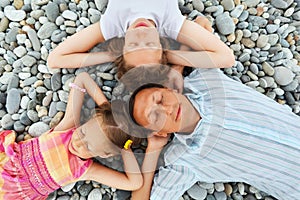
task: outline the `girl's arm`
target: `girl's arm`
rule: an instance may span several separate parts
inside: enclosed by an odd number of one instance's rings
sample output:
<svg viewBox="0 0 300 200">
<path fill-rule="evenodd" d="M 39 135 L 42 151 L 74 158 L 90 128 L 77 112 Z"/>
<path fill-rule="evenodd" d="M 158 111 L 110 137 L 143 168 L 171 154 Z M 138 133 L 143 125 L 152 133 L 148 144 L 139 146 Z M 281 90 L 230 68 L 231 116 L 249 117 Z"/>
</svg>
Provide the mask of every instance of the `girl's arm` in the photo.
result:
<svg viewBox="0 0 300 200">
<path fill-rule="evenodd" d="M 170 63 L 179 65 L 196 67 L 205 68 L 218 68 L 233 67 L 235 59 L 232 50 L 224 43 L 209 31 L 194 22 L 187 20 L 185 20 L 178 36 L 177 41 L 193 49 L 195 51 L 189 51 L 173 50 L 167 51 L 167 58 Z"/>
<path fill-rule="evenodd" d="M 103 93 L 96 83 L 90 76 L 87 72 L 83 72 L 79 74 L 78 74 L 75 79 L 73 83 L 73 84 L 77 86 L 77 88 L 73 87 L 70 87 L 69 99 L 68 100 L 66 110 L 64 117 L 60 123 L 54 128 L 55 131 L 66 130 L 75 126 L 78 126 L 80 123 L 80 115 L 85 93 L 81 90 L 86 90 L 86 91 L 94 100 L 98 106 L 108 101 Z"/>
<path fill-rule="evenodd" d="M 153 135 L 148 138 L 148 145 L 146 151 L 145 157 L 142 165 L 143 183 L 142 187 L 139 189 L 132 192 L 131 200 L 149 200 L 150 198 L 151 189 L 155 171 L 157 166 L 157 163 L 160 153 L 164 146 L 167 142 L 169 138 L 170 137 L 162 137 Z"/>
<path fill-rule="evenodd" d="M 84 180 L 91 180 L 99 182 L 99 183 L 107 185 L 111 187 L 120 189 L 125 190 L 135 190 L 140 188 L 143 184 L 143 178 L 140 171 L 139 166 L 135 157 L 133 153 L 130 149 L 128 150 L 124 150 L 123 148 L 122 153 L 122 158 L 123 156 L 125 174 L 109 168 L 97 163 L 93 163 L 92 165 L 84 176 L 79 179 Z"/>
<path fill-rule="evenodd" d="M 63 42 L 56 47 L 49 55 L 47 60 L 49 68 L 77 68 L 84 67 L 107 62 L 111 62 L 116 58 L 109 52 L 100 52 L 88 53 L 87 51 L 99 43 L 104 42 L 105 40 L 102 33 L 99 22 L 93 24 L 73 35 L 69 37 Z"/>
</svg>

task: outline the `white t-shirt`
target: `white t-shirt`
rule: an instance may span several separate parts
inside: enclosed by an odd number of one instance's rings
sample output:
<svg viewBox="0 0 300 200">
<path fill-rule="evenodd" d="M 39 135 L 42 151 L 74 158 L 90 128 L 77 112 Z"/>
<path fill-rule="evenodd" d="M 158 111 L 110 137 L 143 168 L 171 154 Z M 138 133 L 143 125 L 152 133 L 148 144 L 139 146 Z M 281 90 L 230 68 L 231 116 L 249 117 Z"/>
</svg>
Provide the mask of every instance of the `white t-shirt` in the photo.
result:
<svg viewBox="0 0 300 200">
<path fill-rule="evenodd" d="M 109 0 L 107 8 L 105 12 L 101 17 L 100 22 L 100 27 L 103 35 L 106 40 L 110 39 L 114 37 L 123 37 L 130 24 L 132 24 L 135 20 L 139 18 L 143 18 L 150 19 L 154 21 L 159 32 L 161 36 L 176 39 L 184 21 L 185 17 L 181 13 L 178 7 L 178 0 Z"/>
</svg>

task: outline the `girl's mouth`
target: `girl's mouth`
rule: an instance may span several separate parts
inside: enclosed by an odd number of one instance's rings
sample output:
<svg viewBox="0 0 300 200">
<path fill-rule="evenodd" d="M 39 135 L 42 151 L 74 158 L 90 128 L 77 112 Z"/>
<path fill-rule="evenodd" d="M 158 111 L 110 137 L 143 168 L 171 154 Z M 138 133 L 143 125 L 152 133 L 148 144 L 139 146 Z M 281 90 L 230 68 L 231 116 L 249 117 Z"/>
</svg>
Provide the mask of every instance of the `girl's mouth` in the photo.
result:
<svg viewBox="0 0 300 200">
<path fill-rule="evenodd" d="M 135 28 L 142 27 L 149 27 L 148 24 L 147 24 L 144 22 L 139 22 L 135 27 Z"/>
</svg>

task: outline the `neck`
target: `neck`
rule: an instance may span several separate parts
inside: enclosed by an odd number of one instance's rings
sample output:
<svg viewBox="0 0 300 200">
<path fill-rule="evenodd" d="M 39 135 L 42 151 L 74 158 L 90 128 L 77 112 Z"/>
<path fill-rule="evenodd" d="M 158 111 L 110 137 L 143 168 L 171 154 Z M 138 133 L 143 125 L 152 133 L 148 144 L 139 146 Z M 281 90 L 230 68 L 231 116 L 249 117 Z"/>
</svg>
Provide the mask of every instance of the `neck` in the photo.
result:
<svg viewBox="0 0 300 200">
<path fill-rule="evenodd" d="M 183 125 L 181 130 L 180 132 L 189 134 L 193 132 L 196 127 L 198 123 L 201 119 L 200 113 L 196 110 L 189 100 L 186 98 L 187 103 L 188 107 L 187 117 L 185 121 L 184 120 L 184 125 Z"/>
</svg>

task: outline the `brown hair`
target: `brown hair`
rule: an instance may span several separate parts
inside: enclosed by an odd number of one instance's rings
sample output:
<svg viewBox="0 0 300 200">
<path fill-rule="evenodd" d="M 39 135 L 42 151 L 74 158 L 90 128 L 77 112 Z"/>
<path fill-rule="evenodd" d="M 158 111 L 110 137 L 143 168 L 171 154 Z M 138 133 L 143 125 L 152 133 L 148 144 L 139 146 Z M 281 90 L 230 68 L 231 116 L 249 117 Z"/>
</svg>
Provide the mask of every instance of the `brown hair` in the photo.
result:
<svg viewBox="0 0 300 200">
<path fill-rule="evenodd" d="M 124 131 L 119 128 L 114 119 L 111 107 L 109 103 L 105 103 L 100 106 L 100 107 L 96 109 L 96 113 L 94 117 L 101 118 L 103 127 L 102 128 L 104 132 L 110 141 L 117 146 L 122 149 L 125 143 L 130 138 L 133 142 L 133 144 L 137 144 L 141 142 L 140 138 L 134 137 L 128 134 Z"/>
<path fill-rule="evenodd" d="M 125 61 L 123 55 L 123 50 L 125 42 L 124 36 L 120 38 L 115 38 L 111 39 L 108 41 L 107 50 L 113 53 L 117 58 L 114 62 L 114 63 L 117 67 L 118 71 L 117 73 L 117 77 L 120 79 L 126 72 L 135 67 L 136 66 L 130 65 L 128 65 Z M 160 38 L 160 42 L 163 48 L 162 57 L 160 61 L 160 64 L 167 64 L 166 48 L 167 49 L 171 48 L 170 47 L 174 42 L 167 38 L 161 37 Z"/>
</svg>

